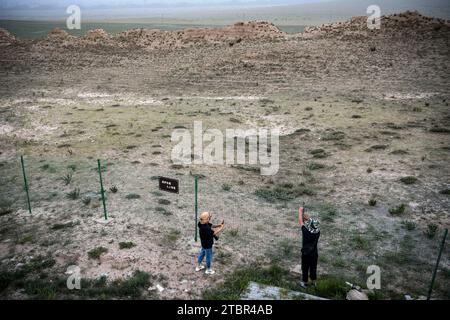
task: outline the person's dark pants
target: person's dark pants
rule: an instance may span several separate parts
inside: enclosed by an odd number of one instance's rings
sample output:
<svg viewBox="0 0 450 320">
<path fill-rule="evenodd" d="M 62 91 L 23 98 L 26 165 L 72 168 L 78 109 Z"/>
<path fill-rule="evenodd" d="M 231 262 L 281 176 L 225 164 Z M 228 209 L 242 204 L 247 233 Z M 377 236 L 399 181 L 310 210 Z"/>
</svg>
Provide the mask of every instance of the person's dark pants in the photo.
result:
<svg viewBox="0 0 450 320">
<path fill-rule="evenodd" d="M 317 254 L 315 255 L 302 255 L 301 265 L 302 269 L 302 281 L 305 283 L 309 282 L 308 281 L 308 275 L 311 280 L 314 281 L 317 279 L 317 268 L 318 256 Z"/>
</svg>

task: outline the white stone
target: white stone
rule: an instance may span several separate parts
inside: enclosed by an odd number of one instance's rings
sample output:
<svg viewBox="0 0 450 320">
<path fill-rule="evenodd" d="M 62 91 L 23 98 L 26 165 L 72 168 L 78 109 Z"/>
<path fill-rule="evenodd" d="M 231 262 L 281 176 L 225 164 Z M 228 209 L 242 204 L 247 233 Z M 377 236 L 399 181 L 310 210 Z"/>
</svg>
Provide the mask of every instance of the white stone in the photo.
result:
<svg viewBox="0 0 450 320">
<path fill-rule="evenodd" d="M 162 285 L 157 284 L 156 287 L 160 293 L 164 291 L 164 287 L 160 286 Z"/>
<path fill-rule="evenodd" d="M 347 294 L 346 299 L 349 300 L 369 300 L 367 295 L 366 294 L 355 289 L 351 289 Z"/>
</svg>

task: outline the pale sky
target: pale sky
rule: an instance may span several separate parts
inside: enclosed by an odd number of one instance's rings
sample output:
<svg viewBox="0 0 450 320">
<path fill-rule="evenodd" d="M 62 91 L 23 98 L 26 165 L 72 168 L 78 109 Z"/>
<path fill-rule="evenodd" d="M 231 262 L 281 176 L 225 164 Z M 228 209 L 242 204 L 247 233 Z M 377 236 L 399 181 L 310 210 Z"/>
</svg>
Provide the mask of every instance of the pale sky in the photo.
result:
<svg viewBox="0 0 450 320">
<path fill-rule="evenodd" d="M 0 7 L 5 8 L 18 8 L 29 9 L 36 8 L 49 9 L 61 7 L 66 7 L 69 5 L 74 4 L 88 8 L 95 8 L 102 7 L 106 8 L 123 7 L 153 7 L 157 6 L 165 7 L 194 6 L 237 5 L 274 5 L 293 4 L 314 3 L 330 1 L 331 0 L 0 0 Z"/>
</svg>

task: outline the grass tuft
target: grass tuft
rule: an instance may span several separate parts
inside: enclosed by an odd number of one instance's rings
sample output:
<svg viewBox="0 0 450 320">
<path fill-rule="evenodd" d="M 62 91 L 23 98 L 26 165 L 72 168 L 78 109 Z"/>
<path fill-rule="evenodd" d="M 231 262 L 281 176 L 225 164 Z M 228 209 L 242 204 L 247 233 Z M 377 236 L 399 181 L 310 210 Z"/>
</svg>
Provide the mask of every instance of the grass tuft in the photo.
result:
<svg viewBox="0 0 450 320">
<path fill-rule="evenodd" d="M 108 249 L 104 247 L 100 246 L 101 247 L 97 247 L 89 251 L 88 250 L 88 255 L 89 259 L 99 259 L 101 255 L 109 251 L 108 250 Z"/>
</svg>

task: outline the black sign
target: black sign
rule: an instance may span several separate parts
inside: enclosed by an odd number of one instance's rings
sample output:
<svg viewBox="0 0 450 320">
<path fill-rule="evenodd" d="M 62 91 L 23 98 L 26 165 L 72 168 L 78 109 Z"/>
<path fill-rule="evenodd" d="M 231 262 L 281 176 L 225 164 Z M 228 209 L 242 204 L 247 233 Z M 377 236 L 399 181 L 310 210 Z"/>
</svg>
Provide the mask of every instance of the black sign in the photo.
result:
<svg viewBox="0 0 450 320">
<path fill-rule="evenodd" d="M 179 181 L 175 179 L 167 178 L 163 177 L 159 177 L 159 189 L 165 191 L 173 193 L 179 193 Z"/>
</svg>

